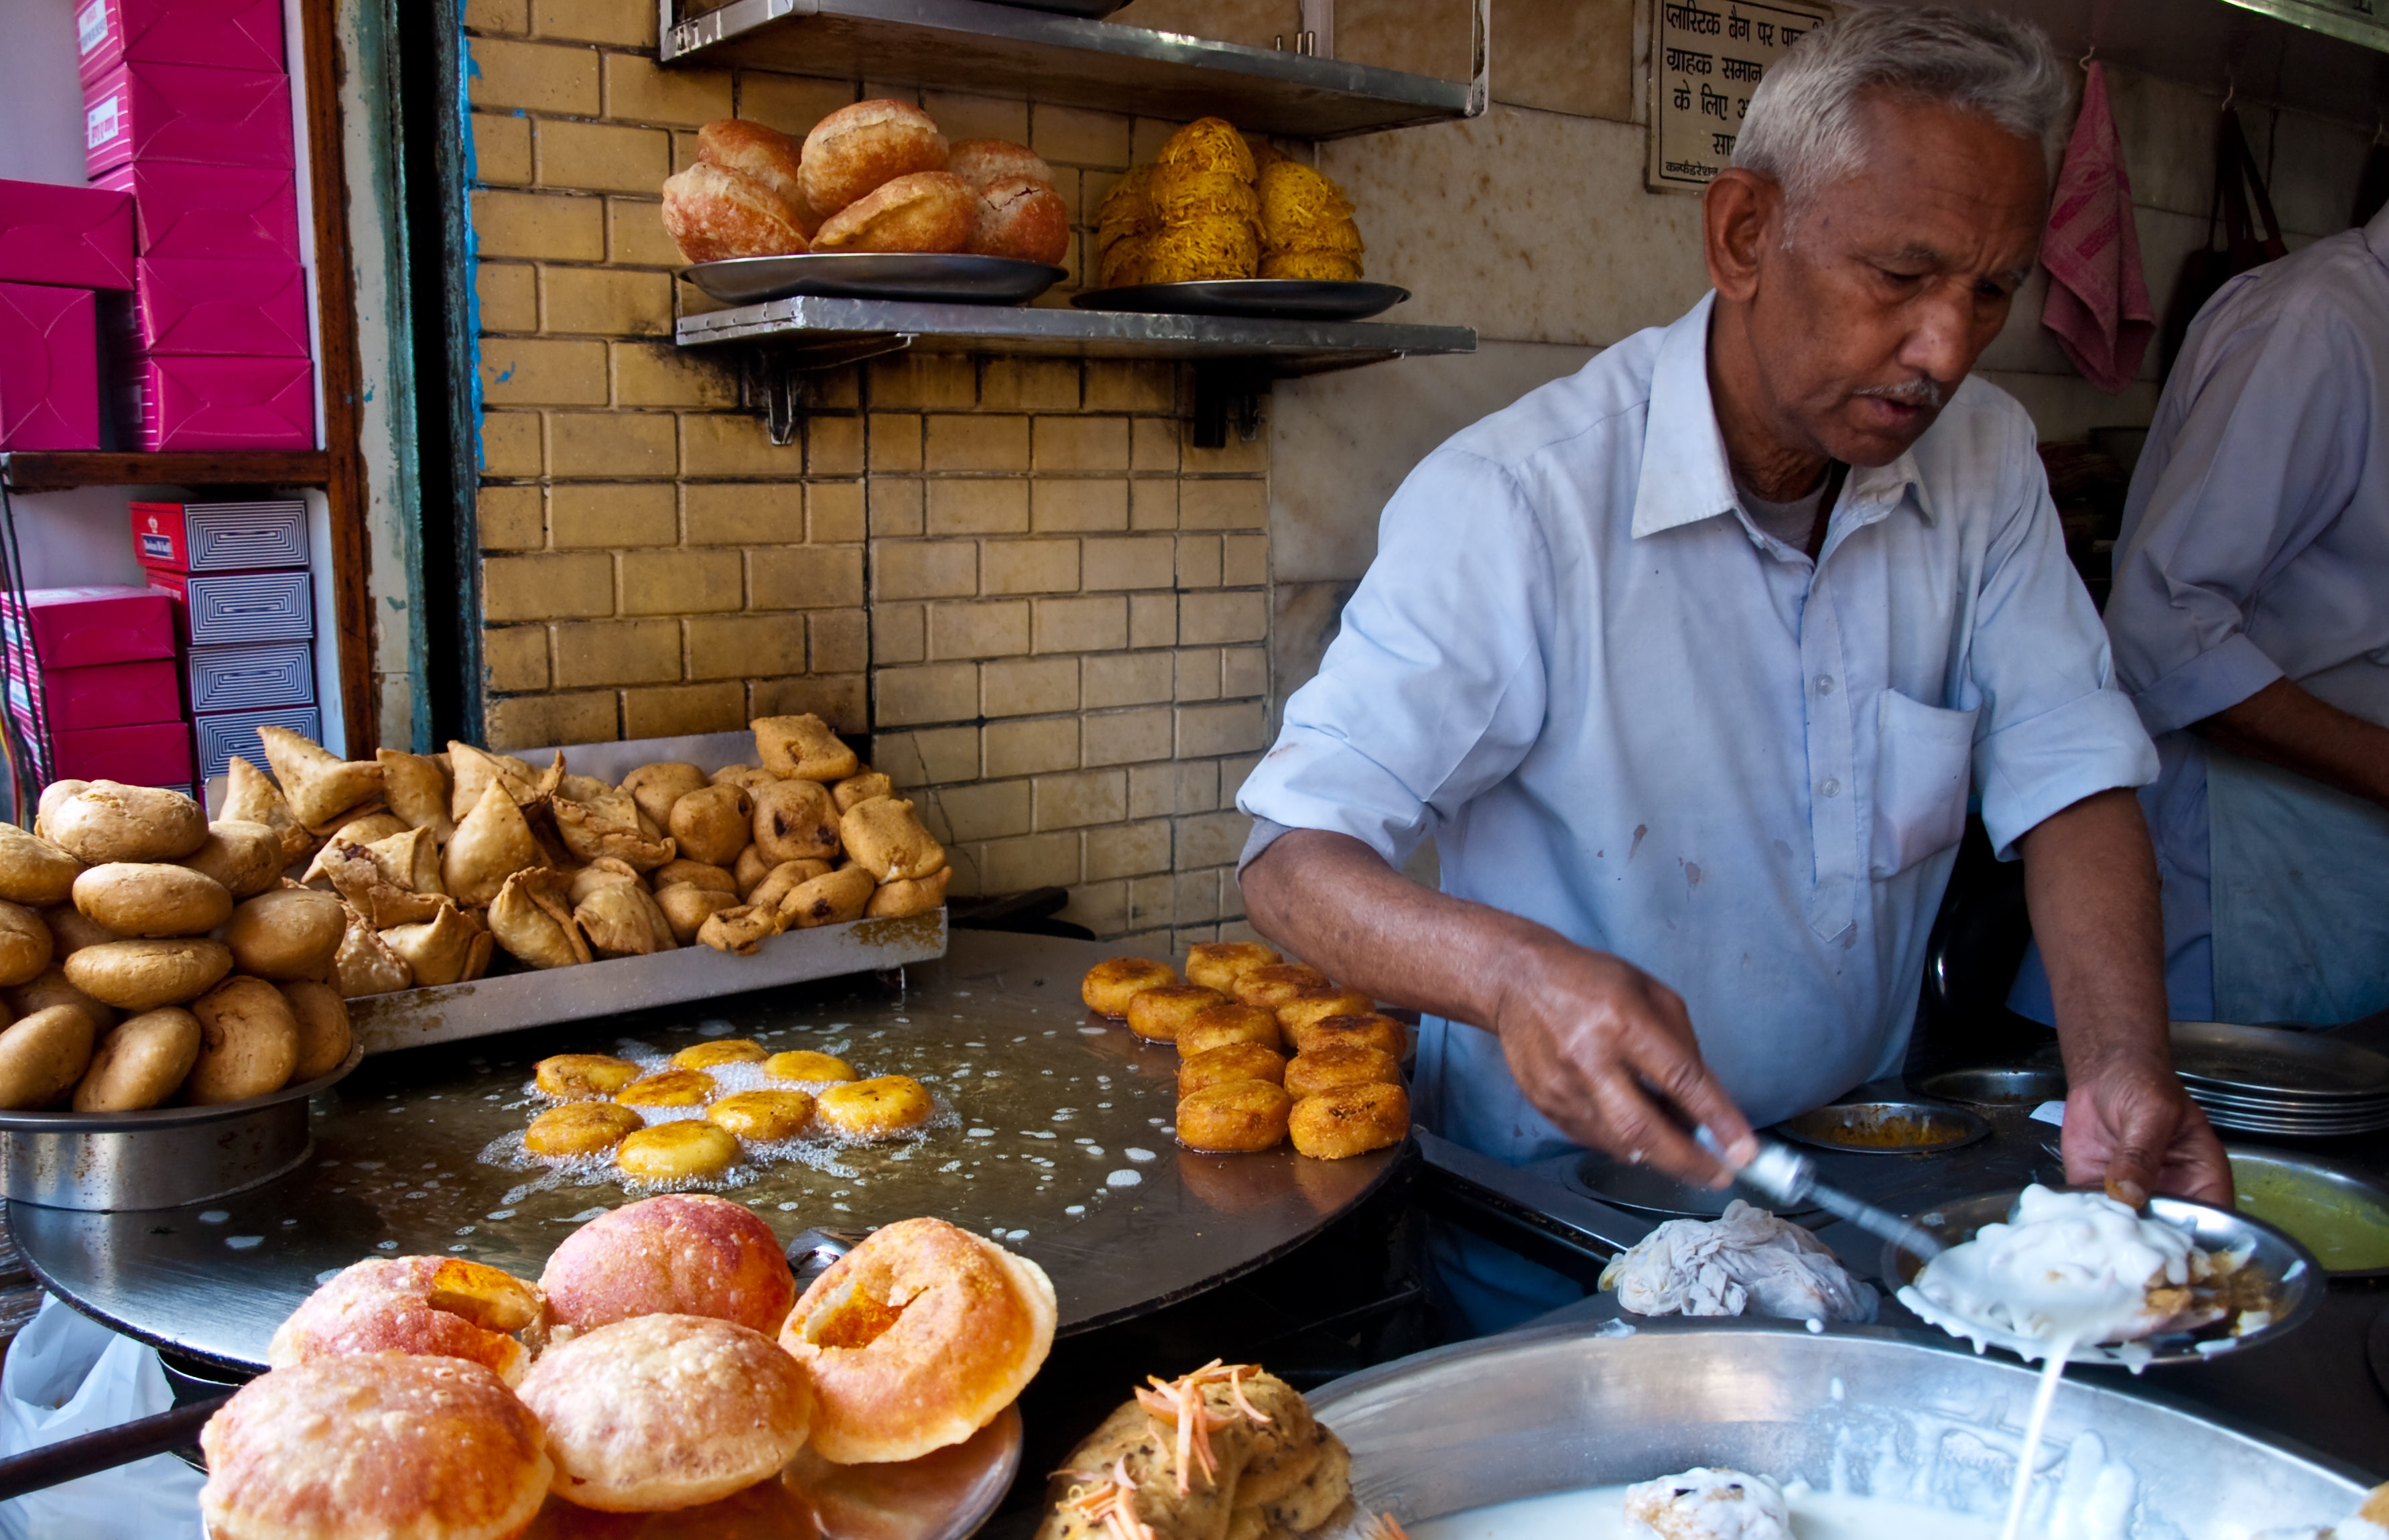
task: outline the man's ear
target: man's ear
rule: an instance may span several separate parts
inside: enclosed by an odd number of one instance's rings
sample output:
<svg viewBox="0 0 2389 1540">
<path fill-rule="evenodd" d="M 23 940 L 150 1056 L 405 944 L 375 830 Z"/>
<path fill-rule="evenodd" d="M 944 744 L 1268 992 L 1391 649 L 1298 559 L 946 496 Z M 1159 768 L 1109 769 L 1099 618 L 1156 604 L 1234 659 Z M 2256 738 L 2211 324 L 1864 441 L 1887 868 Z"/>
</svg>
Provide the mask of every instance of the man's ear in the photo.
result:
<svg viewBox="0 0 2389 1540">
<path fill-rule="evenodd" d="M 1710 282 L 1723 299 L 1737 302 L 1749 302 L 1757 289 L 1760 252 L 1767 243 L 1780 239 L 1778 229 L 1783 212 L 1782 187 L 1773 180 L 1744 169 L 1728 168 L 1712 180 L 1704 196 L 1703 215 L 1704 253 Z"/>
</svg>

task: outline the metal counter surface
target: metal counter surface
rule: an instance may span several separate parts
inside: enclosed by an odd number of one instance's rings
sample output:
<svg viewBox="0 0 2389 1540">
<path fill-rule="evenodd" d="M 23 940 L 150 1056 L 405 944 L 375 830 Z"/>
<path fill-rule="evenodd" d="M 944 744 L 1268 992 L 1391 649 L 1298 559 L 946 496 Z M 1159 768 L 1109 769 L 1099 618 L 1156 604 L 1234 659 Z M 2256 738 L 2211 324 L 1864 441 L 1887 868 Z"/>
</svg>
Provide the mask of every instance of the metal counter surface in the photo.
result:
<svg viewBox="0 0 2389 1540">
<path fill-rule="evenodd" d="M 544 1105 L 524 1095 L 536 1059 L 562 1051 L 613 1051 L 626 1040 L 663 1054 L 715 1036 L 752 1036 L 773 1050 L 801 1047 L 838 1053 L 863 1072 L 910 1073 L 928 1086 L 949 1111 L 918 1141 L 850 1148 L 771 1167 L 723 1195 L 751 1206 L 786 1241 L 808 1227 L 861 1229 L 926 1213 L 993 1236 L 1042 1265 L 1054 1280 L 1066 1335 L 1128 1317 L 1230 1279 L 1299 1243 L 1371 1192 L 1396 1166 L 1398 1148 L 1335 1163 L 1302 1159 L 1288 1149 L 1220 1159 L 1182 1150 L 1171 1137 L 1177 1057 L 1084 1011 L 1078 990 L 1084 969 L 1118 947 L 1048 938 L 956 930 L 948 956 L 886 979 L 862 976 L 374 1057 L 317 1103 L 314 1153 L 298 1171 L 242 1194 L 177 1209 L 100 1214 L 11 1204 L 8 1223 L 40 1280 L 90 1315 L 146 1341 L 231 1367 L 262 1367 L 274 1328 L 331 1272 L 370 1255 L 456 1253 L 535 1279 L 551 1250 L 579 1223 L 633 1196 L 604 1171 L 580 1178 L 507 1163 L 498 1150 Z"/>
</svg>

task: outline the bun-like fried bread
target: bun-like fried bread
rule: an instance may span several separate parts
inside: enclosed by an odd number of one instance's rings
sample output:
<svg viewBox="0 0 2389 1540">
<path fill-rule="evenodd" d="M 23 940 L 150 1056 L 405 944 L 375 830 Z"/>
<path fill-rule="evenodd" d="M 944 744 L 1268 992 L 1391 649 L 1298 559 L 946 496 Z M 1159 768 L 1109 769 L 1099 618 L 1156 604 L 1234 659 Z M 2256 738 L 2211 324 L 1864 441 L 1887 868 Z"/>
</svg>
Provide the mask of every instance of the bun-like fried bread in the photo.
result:
<svg viewBox="0 0 2389 1540">
<path fill-rule="evenodd" d="M 672 175 L 663 182 L 662 218 L 667 231 L 685 261 L 702 263 L 757 256 L 803 253 L 809 245 L 801 216 L 767 186 L 723 166 L 698 162 Z"/>
<path fill-rule="evenodd" d="M 917 173 L 944 172 L 948 162 L 948 143 L 929 115 L 908 103 L 882 98 L 856 103 L 823 117 L 807 135 L 801 150 L 800 177 L 806 201 L 813 214 L 825 221 L 888 182 Z"/>
</svg>

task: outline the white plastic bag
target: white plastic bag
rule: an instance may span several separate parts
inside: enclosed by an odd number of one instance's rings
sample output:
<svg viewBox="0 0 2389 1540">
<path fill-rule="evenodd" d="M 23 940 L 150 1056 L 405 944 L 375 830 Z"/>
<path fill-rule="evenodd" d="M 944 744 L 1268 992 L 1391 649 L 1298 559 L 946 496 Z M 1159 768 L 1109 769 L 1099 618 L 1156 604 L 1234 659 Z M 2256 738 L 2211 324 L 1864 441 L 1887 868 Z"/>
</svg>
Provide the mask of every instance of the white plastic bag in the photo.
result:
<svg viewBox="0 0 2389 1540">
<path fill-rule="evenodd" d="M 37 1316 L 9 1346 L 0 1375 L 0 1455 L 16 1455 L 70 1437 L 172 1409 L 172 1394 L 154 1350 L 94 1323 L 52 1296 L 45 1296 Z M 160 1455 L 0 1503 L 0 1540 L 201 1540 L 197 1497 L 204 1478 L 172 1455 Z"/>
</svg>

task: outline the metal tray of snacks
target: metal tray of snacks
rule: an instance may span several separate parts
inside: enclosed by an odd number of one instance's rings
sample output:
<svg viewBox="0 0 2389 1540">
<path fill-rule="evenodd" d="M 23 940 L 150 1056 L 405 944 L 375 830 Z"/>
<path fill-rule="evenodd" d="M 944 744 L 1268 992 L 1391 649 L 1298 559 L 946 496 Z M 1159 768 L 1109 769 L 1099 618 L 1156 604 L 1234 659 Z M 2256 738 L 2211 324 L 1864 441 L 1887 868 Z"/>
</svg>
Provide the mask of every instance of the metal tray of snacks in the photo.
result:
<svg viewBox="0 0 2389 1540">
<path fill-rule="evenodd" d="M 1006 304 L 1025 303 L 1069 276 L 1062 267 L 1008 258 L 961 253 L 824 252 L 736 258 L 699 263 L 684 268 L 682 275 L 716 301 L 739 306 L 795 296 Z"/>
</svg>

